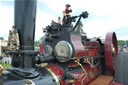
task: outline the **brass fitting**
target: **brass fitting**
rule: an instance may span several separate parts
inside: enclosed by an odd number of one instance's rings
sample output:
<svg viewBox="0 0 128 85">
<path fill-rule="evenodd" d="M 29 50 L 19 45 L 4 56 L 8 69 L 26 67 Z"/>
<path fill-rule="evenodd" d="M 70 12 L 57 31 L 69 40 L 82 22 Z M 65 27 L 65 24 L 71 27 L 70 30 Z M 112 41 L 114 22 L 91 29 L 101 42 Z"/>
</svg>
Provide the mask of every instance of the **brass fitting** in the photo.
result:
<svg viewBox="0 0 128 85">
<path fill-rule="evenodd" d="M 73 84 L 75 81 L 76 80 L 66 80 L 66 83 Z"/>
<path fill-rule="evenodd" d="M 0 63 L 0 78 L 2 76 L 3 68 L 3 67 Z"/>
</svg>

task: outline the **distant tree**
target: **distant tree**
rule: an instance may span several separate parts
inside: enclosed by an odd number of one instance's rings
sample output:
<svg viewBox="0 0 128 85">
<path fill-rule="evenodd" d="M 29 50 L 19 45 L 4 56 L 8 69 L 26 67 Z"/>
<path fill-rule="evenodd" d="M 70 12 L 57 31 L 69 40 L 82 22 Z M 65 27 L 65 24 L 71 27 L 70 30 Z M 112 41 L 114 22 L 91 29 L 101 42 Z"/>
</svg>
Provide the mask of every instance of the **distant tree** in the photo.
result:
<svg viewBox="0 0 128 85">
<path fill-rule="evenodd" d="M 128 40 L 119 40 L 117 41 L 118 45 L 122 46 L 123 45 L 128 44 L 128 42 L 127 44 Z"/>
<path fill-rule="evenodd" d="M 40 43 L 38 39 L 37 41 L 34 42 L 34 46 L 37 47 L 39 47 Z"/>
</svg>

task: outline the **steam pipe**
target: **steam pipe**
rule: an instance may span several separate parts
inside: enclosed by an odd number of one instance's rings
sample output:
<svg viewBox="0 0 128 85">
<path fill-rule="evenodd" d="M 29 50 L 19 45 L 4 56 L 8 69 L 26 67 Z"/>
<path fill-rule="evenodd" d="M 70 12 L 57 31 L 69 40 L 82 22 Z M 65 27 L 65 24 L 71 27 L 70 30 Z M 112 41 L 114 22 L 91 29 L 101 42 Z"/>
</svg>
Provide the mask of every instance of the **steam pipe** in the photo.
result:
<svg viewBox="0 0 128 85">
<path fill-rule="evenodd" d="M 36 62 L 36 64 L 46 63 L 51 62 L 55 60 L 55 57 L 53 56 L 47 56 L 39 57 L 41 56 L 36 56 L 35 60 Z"/>
</svg>

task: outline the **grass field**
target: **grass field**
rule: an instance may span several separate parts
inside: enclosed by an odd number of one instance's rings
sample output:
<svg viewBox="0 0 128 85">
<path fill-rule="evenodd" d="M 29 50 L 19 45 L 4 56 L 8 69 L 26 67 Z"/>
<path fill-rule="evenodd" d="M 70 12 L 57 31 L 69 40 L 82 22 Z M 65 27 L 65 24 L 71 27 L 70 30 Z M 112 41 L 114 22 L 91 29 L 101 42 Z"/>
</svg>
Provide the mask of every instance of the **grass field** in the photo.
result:
<svg viewBox="0 0 128 85">
<path fill-rule="evenodd" d="M 3 67 L 4 70 L 8 69 L 11 65 L 9 64 L 4 64 L 0 63 Z"/>
</svg>

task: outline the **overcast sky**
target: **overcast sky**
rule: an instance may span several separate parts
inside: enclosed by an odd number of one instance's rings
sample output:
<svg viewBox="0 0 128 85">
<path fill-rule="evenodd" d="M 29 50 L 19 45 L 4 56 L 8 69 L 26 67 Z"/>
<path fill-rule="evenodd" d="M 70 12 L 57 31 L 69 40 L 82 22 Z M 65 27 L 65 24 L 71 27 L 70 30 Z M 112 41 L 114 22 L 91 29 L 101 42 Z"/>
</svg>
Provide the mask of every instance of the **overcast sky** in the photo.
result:
<svg viewBox="0 0 128 85">
<path fill-rule="evenodd" d="M 87 34 L 88 37 L 100 37 L 104 38 L 107 32 L 111 32 L 112 31 L 116 32 L 118 41 L 119 40 L 128 40 L 128 10 L 127 12 L 128 4 L 128 0 L 36 0 L 38 1 L 37 6 L 36 26 L 36 30 L 35 39 L 37 40 L 44 35 L 43 34 L 42 28 L 44 28 L 51 23 L 51 20 L 57 21 L 57 18 L 60 16 L 62 20 L 62 12 L 65 8 L 65 4 L 70 4 L 73 11 L 71 14 L 72 16 L 81 14 L 84 11 L 88 11 L 89 15 L 87 19 L 82 19 L 82 21 L 84 25 L 83 29 Z M 14 0 L 0 0 L 0 29 L 1 29 L 0 33 L 0 37 L 5 37 L 3 38 L 7 39 L 9 30 L 11 30 L 13 25 L 14 19 Z"/>
</svg>

